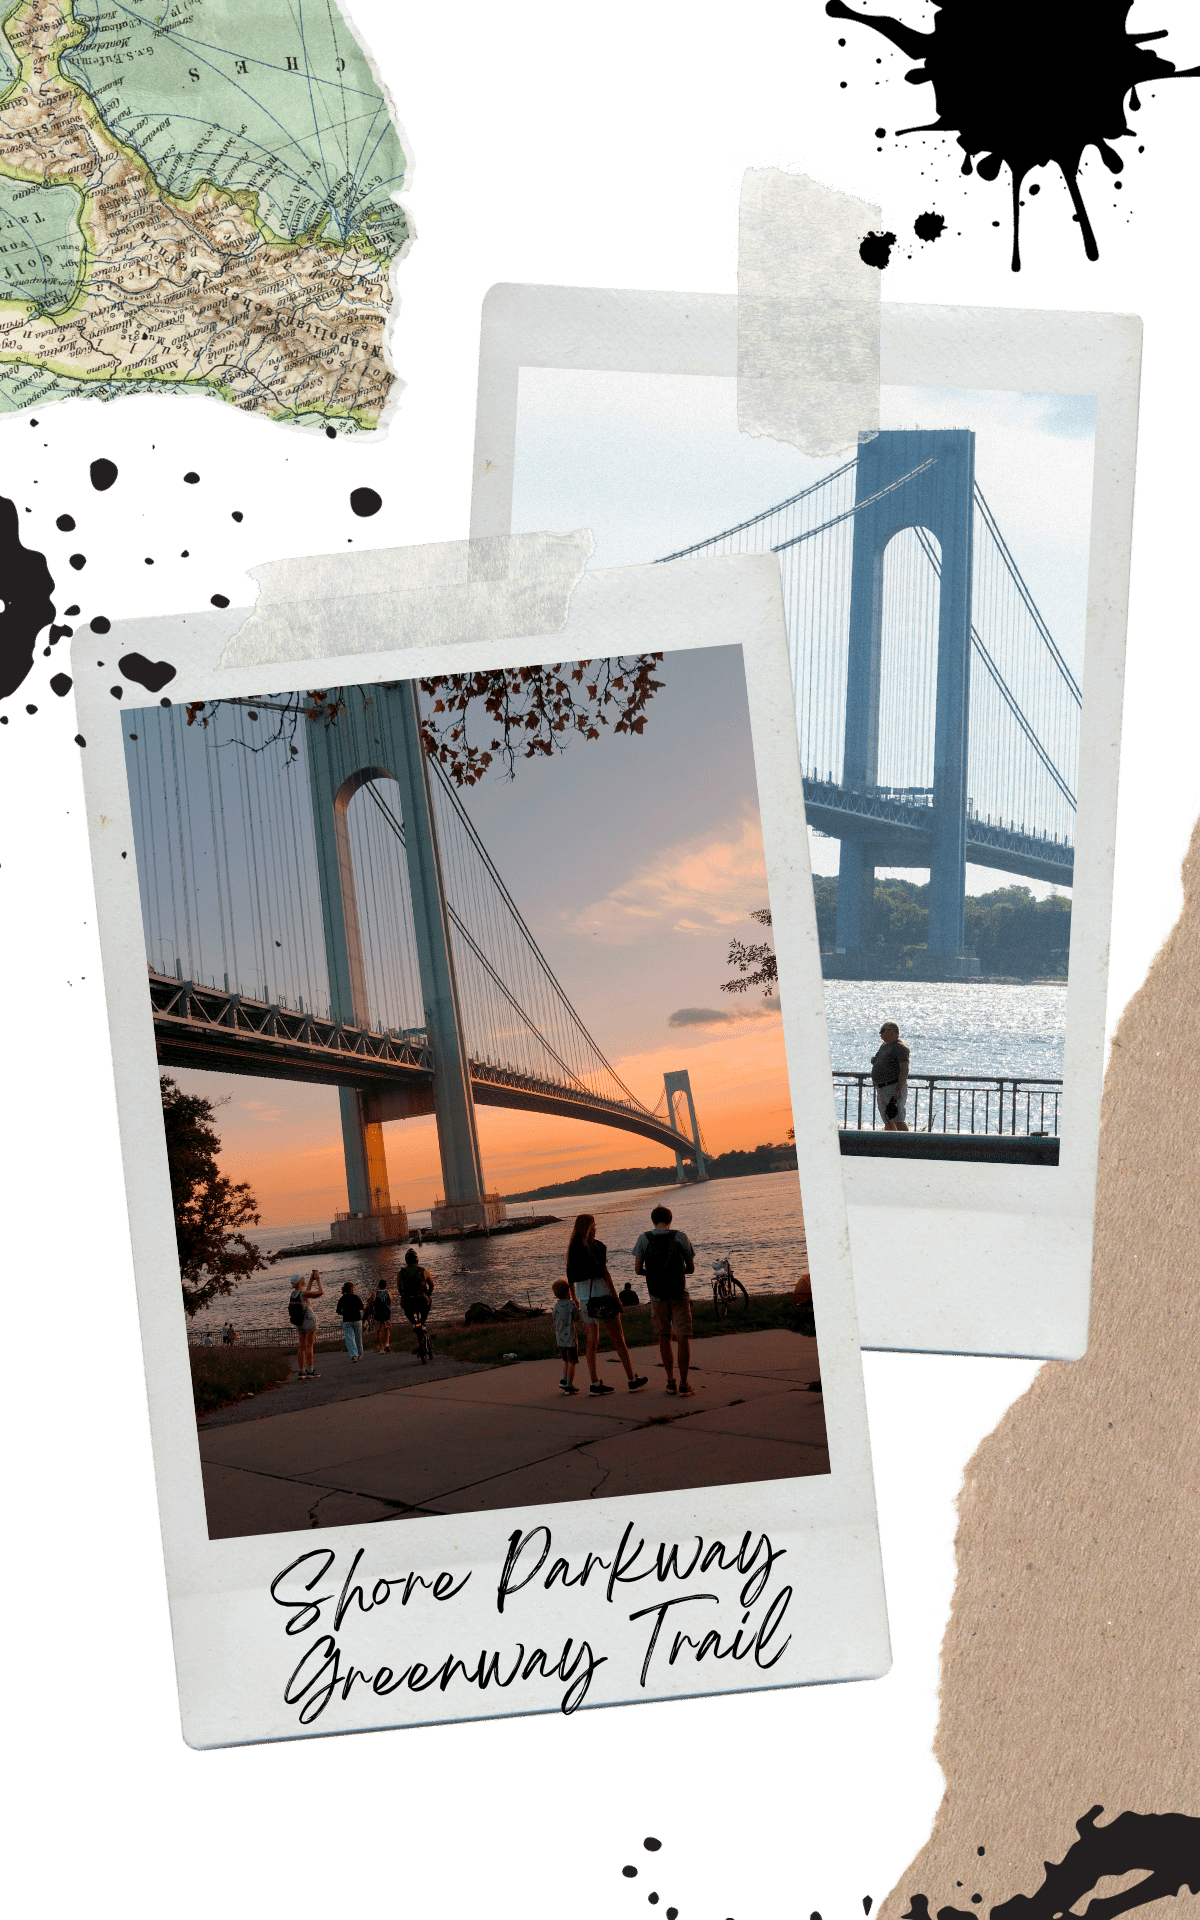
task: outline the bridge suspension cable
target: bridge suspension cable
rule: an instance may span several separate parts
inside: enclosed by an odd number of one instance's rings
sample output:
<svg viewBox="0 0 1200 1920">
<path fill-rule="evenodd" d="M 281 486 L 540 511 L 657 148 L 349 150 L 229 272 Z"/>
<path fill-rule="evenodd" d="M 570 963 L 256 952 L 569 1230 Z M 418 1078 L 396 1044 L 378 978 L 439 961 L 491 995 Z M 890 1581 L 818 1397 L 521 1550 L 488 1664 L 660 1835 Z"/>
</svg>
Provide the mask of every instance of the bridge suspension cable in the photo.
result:
<svg viewBox="0 0 1200 1920">
<path fill-rule="evenodd" d="M 190 728 L 180 708 L 139 712 L 124 728 L 147 956 L 152 969 L 278 1006 L 330 1016 L 330 996 L 307 777 L 308 730 L 297 731 L 294 752 L 278 769 L 260 734 L 274 701 L 223 701 Z M 457 793 L 435 761 L 433 788 L 469 1052 L 480 1064 L 651 1116 L 600 1049 L 544 955 Z M 425 1026 L 402 822 L 377 778 L 366 781 L 346 810 L 370 1023 L 379 1033 L 412 1034 Z"/>
<path fill-rule="evenodd" d="M 1073 842 L 1081 696 L 1079 681 L 1047 626 L 984 495 L 975 485 L 971 646 L 980 671 L 971 678 L 968 755 L 971 815 L 986 825 L 1068 846 Z M 807 778 L 835 787 L 842 783 L 854 525 L 856 514 L 929 469 L 930 458 L 861 501 L 855 501 L 857 460 L 844 463 L 801 492 L 720 532 L 662 558 L 669 560 L 708 554 L 774 551 L 780 560 L 803 770 Z M 913 526 L 894 534 L 884 554 L 877 764 L 878 785 L 920 804 L 932 803 L 941 559 L 937 542 L 925 527 Z"/>
</svg>

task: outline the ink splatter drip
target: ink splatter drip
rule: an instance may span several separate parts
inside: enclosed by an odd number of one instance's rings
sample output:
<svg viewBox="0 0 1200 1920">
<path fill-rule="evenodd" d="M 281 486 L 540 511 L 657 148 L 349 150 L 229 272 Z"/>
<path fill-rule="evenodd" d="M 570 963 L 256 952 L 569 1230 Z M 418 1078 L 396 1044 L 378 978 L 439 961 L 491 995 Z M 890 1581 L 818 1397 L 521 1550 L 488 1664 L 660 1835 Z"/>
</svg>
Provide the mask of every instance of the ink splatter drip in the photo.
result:
<svg viewBox="0 0 1200 1920">
<path fill-rule="evenodd" d="M 649 1836 L 643 1840 L 643 1849 L 652 1854 L 661 1851 L 662 1843 L 657 1837 Z M 638 1867 L 627 1863 L 621 1870 L 624 1878 L 632 1880 L 638 1877 Z M 653 1889 L 646 1897 L 648 1905 L 656 1907 L 660 1904 L 660 1894 Z M 678 1920 L 678 1908 L 669 1905 L 665 1910 L 665 1920 Z"/>
<path fill-rule="evenodd" d="M 383 503 L 381 497 L 376 490 L 366 486 L 354 488 L 350 495 L 351 510 L 359 517 L 371 517 L 381 509 Z"/>
<path fill-rule="evenodd" d="M 1105 167 L 1116 176 L 1125 164 L 1110 142 L 1132 134 L 1125 111 L 1140 108 L 1137 88 L 1157 80 L 1196 76 L 1200 69 L 1178 70 L 1144 43 L 1165 37 L 1165 30 L 1130 35 L 1126 24 L 1133 0 L 1044 0 L 1021 8 L 991 0 L 942 0 L 929 33 L 918 31 L 891 17 L 857 14 L 841 0 L 827 0 L 826 14 L 870 27 L 911 57 L 924 62 L 905 74 L 910 85 L 933 85 L 937 118 L 920 126 L 898 129 L 898 133 L 953 132 L 965 154 L 962 171 L 992 182 L 1006 164 L 1012 179 L 1013 235 L 1012 270 L 1020 271 L 1019 222 L 1022 186 L 1030 170 L 1055 163 L 1063 173 L 1090 261 L 1098 259 L 1098 247 L 1079 188 L 1078 175 L 1086 147 L 1095 147 Z"/>
<path fill-rule="evenodd" d="M 1032 1896 L 1018 1894 L 990 1908 L 990 1920 L 1058 1920 L 1079 1907 L 1084 1895 L 1094 1891 L 1100 1881 L 1142 1871 L 1147 1877 L 1107 1898 L 1092 1900 L 1084 1910 L 1096 1920 L 1110 1920 L 1138 1906 L 1167 1897 L 1176 1897 L 1184 1885 L 1194 1894 L 1200 1891 L 1200 1818 L 1175 1813 L 1144 1815 L 1126 1811 L 1101 1828 L 1095 1823 L 1103 1808 L 1097 1804 L 1075 1824 L 1079 1837 L 1059 1863 L 1044 1862 L 1044 1882 Z M 976 1920 L 981 1896 L 972 1894 L 973 1908 L 939 1907 L 936 1920 Z M 928 1895 L 913 1894 L 903 1920 L 931 1920 Z"/>
<path fill-rule="evenodd" d="M 945 230 L 945 218 L 936 212 L 925 212 L 918 216 L 914 222 L 914 233 L 918 239 L 928 242 L 935 242 Z"/>
<path fill-rule="evenodd" d="M 17 510 L 13 502 L 0 496 L 0 567 L 3 579 L 3 600 L 0 604 L 0 699 L 15 692 L 32 668 L 38 633 L 54 619 L 55 607 L 52 596 L 55 584 L 43 553 L 25 548 L 21 542 Z"/>
<path fill-rule="evenodd" d="M 156 694 L 177 675 L 175 666 L 165 661 L 153 662 L 139 652 L 133 652 L 122 657 L 118 663 L 119 669 L 126 679 L 134 681 Z"/>
<path fill-rule="evenodd" d="M 889 264 L 891 249 L 896 243 L 897 237 L 894 232 L 873 232 L 864 237 L 859 248 L 860 257 L 865 264 L 882 270 Z"/>
</svg>

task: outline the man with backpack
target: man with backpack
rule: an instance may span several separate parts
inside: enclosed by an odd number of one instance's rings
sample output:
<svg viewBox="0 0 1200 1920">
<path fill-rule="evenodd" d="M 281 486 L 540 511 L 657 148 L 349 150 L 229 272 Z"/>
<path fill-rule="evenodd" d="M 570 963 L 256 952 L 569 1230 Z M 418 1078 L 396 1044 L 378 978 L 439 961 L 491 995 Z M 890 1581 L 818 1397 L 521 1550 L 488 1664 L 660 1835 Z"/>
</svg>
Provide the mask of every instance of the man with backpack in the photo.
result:
<svg viewBox="0 0 1200 1920">
<path fill-rule="evenodd" d="M 692 1330 L 691 1304 L 685 1279 L 695 1270 L 694 1250 L 686 1234 L 671 1228 L 672 1212 L 661 1204 L 651 1211 L 652 1231 L 639 1236 L 634 1251 L 636 1273 L 646 1278 L 653 1324 L 667 1376 L 666 1392 L 692 1398 L 695 1390 L 689 1385 L 690 1341 Z M 678 1348 L 679 1379 L 676 1383 L 672 1333 Z"/>
</svg>

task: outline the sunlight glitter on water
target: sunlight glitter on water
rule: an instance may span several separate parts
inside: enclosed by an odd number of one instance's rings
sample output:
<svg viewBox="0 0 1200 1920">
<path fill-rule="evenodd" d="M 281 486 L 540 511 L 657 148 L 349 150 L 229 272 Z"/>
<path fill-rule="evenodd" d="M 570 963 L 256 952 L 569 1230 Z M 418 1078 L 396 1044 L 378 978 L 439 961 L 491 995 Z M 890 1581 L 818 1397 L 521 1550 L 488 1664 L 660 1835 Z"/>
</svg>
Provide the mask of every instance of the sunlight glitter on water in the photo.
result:
<svg viewBox="0 0 1200 1920">
<path fill-rule="evenodd" d="M 1009 985 L 969 981 L 940 983 L 826 980 L 824 990 L 833 1069 L 864 1071 L 879 1043 L 878 1030 L 886 1020 L 895 1020 L 911 1052 L 911 1074 L 966 1074 L 1061 1078 L 1063 1070 L 1067 984 Z"/>
<path fill-rule="evenodd" d="M 558 1223 L 518 1234 L 439 1243 L 422 1248 L 421 1258 L 436 1280 L 434 1319 L 458 1317 L 473 1300 L 499 1306 L 510 1298 L 521 1306 L 552 1306 L 551 1282 L 564 1272 L 566 1247 L 577 1212 L 595 1214 L 598 1236 L 608 1247 L 609 1268 L 619 1287 L 629 1278 L 644 1301 L 646 1285 L 633 1275 L 633 1247 L 638 1235 L 650 1227 L 650 1209 L 661 1202 L 673 1209 L 675 1225 L 687 1233 L 696 1250 L 696 1272 L 689 1285 L 693 1300 L 707 1297 L 713 1262 L 727 1256 L 749 1293 L 790 1291 L 804 1264 L 804 1232 L 798 1175 L 786 1172 L 713 1181 L 703 1184 L 564 1198 L 536 1203 L 536 1213 L 559 1216 Z M 393 1291 L 393 1312 L 398 1312 L 393 1282 L 405 1249 L 402 1245 L 317 1255 L 309 1262 L 297 1258 L 248 1277 L 233 1294 L 196 1317 L 193 1326 L 218 1328 L 227 1318 L 243 1328 L 285 1324 L 291 1272 L 319 1268 L 326 1293 L 317 1309 L 319 1323 L 334 1321 L 333 1302 L 347 1278 L 365 1296 L 385 1277 Z M 250 1231 L 264 1252 L 299 1244 L 311 1234 L 326 1239 L 329 1226 L 311 1223 L 306 1227 Z M 412 1225 L 422 1225 L 428 1217 L 414 1212 Z"/>
</svg>

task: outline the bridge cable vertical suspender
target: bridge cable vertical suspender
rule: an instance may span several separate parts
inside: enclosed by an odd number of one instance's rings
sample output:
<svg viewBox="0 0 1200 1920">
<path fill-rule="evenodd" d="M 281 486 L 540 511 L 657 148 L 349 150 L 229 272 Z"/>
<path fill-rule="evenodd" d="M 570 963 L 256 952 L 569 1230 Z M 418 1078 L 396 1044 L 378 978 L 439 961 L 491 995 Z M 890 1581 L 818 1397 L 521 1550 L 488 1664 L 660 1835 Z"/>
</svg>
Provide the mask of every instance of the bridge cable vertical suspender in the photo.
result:
<svg viewBox="0 0 1200 1920">
<path fill-rule="evenodd" d="M 195 972 L 191 928 L 188 869 L 185 849 L 183 816 L 178 767 L 178 745 L 176 739 L 176 727 L 172 724 L 170 730 L 172 754 L 174 799 L 180 859 L 181 889 L 183 896 L 188 964 L 188 978 L 194 977 Z M 170 715 L 172 722 L 178 710 L 173 708 Z"/>
<path fill-rule="evenodd" d="M 257 990 L 256 997 L 267 998 L 267 973 L 266 952 L 262 921 L 261 896 L 258 867 L 258 833 L 255 829 L 251 799 L 249 758 L 244 737 L 244 721 L 239 708 L 237 723 L 237 744 L 244 750 L 238 754 L 239 781 L 243 818 L 243 845 L 249 848 L 250 860 L 247 875 L 252 922 L 252 933 L 257 928 L 258 950 L 255 960 L 261 962 L 262 988 Z"/>
<path fill-rule="evenodd" d="M 181 754 L 183 795 L 187 829 L 187 837 L 190 861 L 191 889 L 195 905 L 196 970 L 198 979 L 204 979 L 203 942 L 203 923 L 201 878 L 196 856 L 195 833 L 190 789 L 189 758 L 186 739 L 181 739 Z"/>
<path fill-rule="evenodd" d="M 148 947 L 158 955 L 158 966 L 162 968 L 161 914 L 159 908 L 157 863 L 153 853 L 151 836 L 149 832 L 144 788 L 148 781 L 148 763 L 144 781 L 142 743 L 139 739 L 135 756 L 142 857 L 139 866 L 139 880 L 144 899 L 144 913 Z"/>
<path fill-rule="evenodd" d="M 230 918 L 230 941 L 233 963 L 232 985 L 235 992 L 241 992 L 241 983 L 237 947 L 235 899 L 235 891 L 229 853 L 222 771 L 222 761 L 218 742 L 214 739 L 213 758 L 216 764 L 216 779 L 221 838 L 226 876 L 229 892 Z"/>
<path fill-rule="evenodd" d="M 227 948 L 226 925 L 221 876 L 219 843 L 217 829 L 216 801 L 213 776 L 213 753 L 205 752 L 203 756 L 207 784 L 212 835 L 212 848 L 224 977 L 228 980 L 229 957 Z"/>
<path fill-rule="evenodd" d="M 170 842 L 170 818 L 169 787 L 166 769 L 163 730 L 159 729 L 158 739 L 162 804 L 162 816 L 164 836 L 167 842 L 167 856 L 165 860 L 171 895 L 173 961 L 177 962 L 181 952 L 175 881 L 175 863 L 169 852 Z M 167 731 L 174 724 L 170 714 L 167 723 Z M 174 972 L 174 963 L 167 969 Z"/>
<path fill-rule="evenodd" d="M 316 972 L 309 943 L 309 926 L 311 910 L 308 888 L 308 862 L 302 868 L 300 860 L 301 831 L 297 813 L 295 788 L 296 784 L 295 772 L 298 762 L 290 758 L 284 770 L 287 791 L 290 826 L 290 840 L 299 916 L 301 925 L 304 968 L 304 992 L 298 996 L 301 1006 L 306 997 L 309 1011 L 314 1009 Z"/>
</svg>

